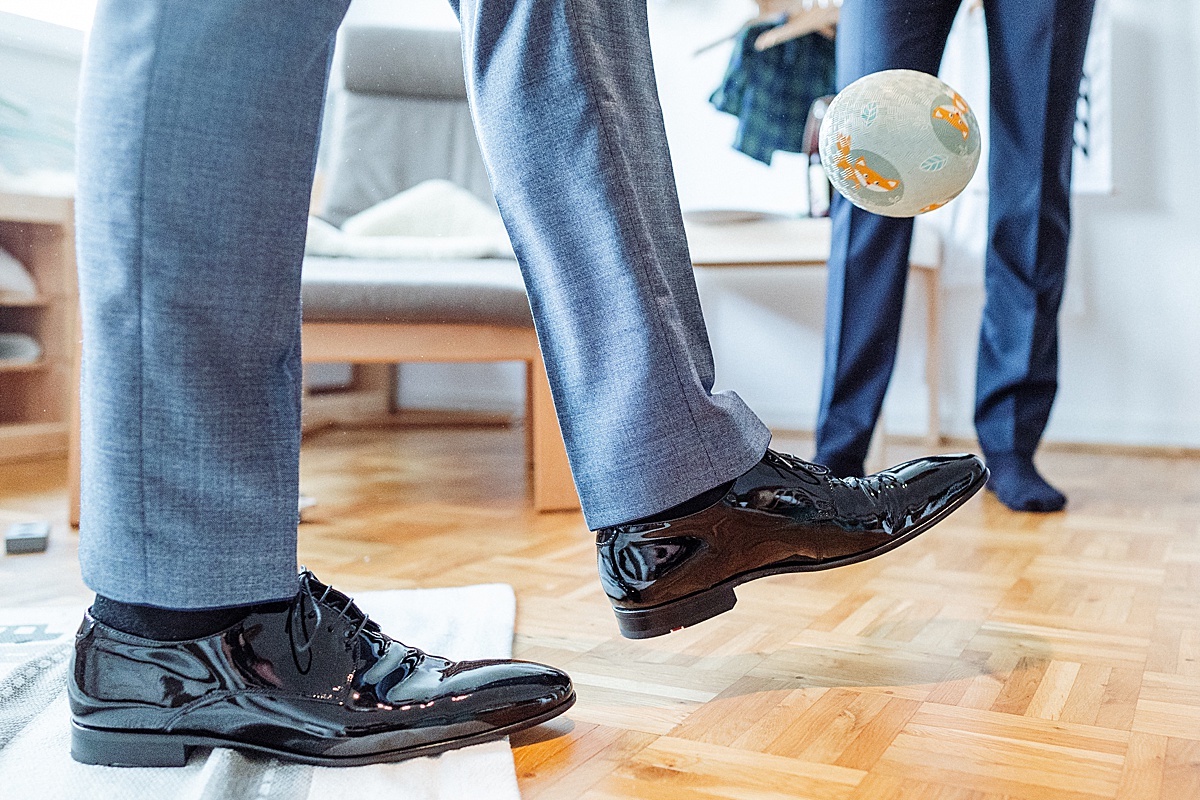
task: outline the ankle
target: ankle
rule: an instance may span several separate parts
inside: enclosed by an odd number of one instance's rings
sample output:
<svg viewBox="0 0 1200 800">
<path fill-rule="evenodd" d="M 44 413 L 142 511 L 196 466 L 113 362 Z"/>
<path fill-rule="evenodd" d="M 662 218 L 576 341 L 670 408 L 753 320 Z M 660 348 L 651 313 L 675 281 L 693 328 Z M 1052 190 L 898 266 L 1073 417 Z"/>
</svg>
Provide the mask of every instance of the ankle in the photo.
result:
<svg viewBox="0 0 1200 800">
<path fill-rule="evenodd" d="M 224 630 L 246 618 L 254 610 L 272 604 L 255 604 L 194 610 L 188 609 L 171 609 L 128 603 L 98 595 L 90 610 L 92 617 L 103 624 L 128 634 L 157 641 L 182 641 L 206 637 Z"/>
<path fill-rule="evenodd" d="M 1022 470 L 1035 469 L 1033 462 L 1033 456 L 1013 451 L 991 451 L 984 449 L 983 458 L 989 469 L 1012 470 Z"/>
<path fill-rule="evenodd" d="M 856 477 L 860 478 L 865 476 L 865 459 L 851 456 L 825 455 L 819 453 L 813 458 L 813 463 L 826 467 L 832 475 L 839 478 Z"/>
<path fill-rule="evenodd" d="M 704 492 L 682 503 L 655 514 L 633 520 L 624 524 L 646 524 L 677 519 L 702 511 L 716 504 L 731 490 L 735 482 L 732 480 Z"/>
</svg>

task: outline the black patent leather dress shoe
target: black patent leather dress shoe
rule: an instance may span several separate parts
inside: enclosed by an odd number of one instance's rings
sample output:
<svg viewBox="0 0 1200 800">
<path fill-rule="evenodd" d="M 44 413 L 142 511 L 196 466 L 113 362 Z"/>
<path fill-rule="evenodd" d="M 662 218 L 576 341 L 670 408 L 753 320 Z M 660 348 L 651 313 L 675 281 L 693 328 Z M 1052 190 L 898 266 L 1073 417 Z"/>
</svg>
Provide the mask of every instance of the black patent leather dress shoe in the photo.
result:
<svg viewBox="0 0 1200 800">
<path fill-rule="evenodd" d="M 621 632 L 627 638 L 649 638 L 695 624 L 734 608 L 736 586 L 757 578 L 786 573 L 823 570 L 856 563 L 881 555 L 915 538 L 959 507 L 985 484 L 988 473 L 980 459 L 972 455 L 938 456 L 911 461 L 865 478 L 835 479 L 826 468 L 769 450 L 760 463 L 739 478 L 721 500 L 703 511 L 672 520 L 614 526 L 596 531 L 600 580 L 613 606 Z"/>
<path fill-rule="evenodd" d="M 452 662 L 392 640 L 345 595 L 322 584 L 305 571 L 296 598 L 268 612 L 253 612 L 244 620 L 213 636 L 182 642 L 159 642 L 125 634 L 86 616 L 76 638 L 75 659 L 68 683 L 72 720 L 72 756 L 82 763 L 121 766 L 182 766 L 192 747 L 225 747 L 267 754 L 281 759 L 325 766 L 359 765 L 427 755 L 496 739 L 555 717 L 571 706 L 575 697 L 568 675 L 541 664 L 503 660 Z"/>
</svg>

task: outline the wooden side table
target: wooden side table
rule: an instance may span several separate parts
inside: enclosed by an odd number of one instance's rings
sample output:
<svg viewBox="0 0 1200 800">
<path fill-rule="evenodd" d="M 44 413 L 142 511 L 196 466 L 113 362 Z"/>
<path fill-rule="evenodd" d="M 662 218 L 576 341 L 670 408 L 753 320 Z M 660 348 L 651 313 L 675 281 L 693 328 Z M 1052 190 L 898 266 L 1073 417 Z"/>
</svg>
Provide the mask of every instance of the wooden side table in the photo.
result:
<svg viewBox="0 0 1200 800">
<path fill-rule="evenodd" d="M 685 215 L 685 224 L 693 265 L 697 268 L 796 267 L 823 267 L 827 265 L 831 246 L 831 220 L 827 218 L 796 218 L 734 213 L 727 215 Z M 921 276 L 926 298 L 926 344 L 925 373 L 928 401 L 927 437 L 929 445 L 936 446 L 941 443 L 940 414 L 940 334 L 939 271 L 941 264 L 941 242 L 936 233 L 917 225 L 910 254 L 910 269 Z"/>
</svg>

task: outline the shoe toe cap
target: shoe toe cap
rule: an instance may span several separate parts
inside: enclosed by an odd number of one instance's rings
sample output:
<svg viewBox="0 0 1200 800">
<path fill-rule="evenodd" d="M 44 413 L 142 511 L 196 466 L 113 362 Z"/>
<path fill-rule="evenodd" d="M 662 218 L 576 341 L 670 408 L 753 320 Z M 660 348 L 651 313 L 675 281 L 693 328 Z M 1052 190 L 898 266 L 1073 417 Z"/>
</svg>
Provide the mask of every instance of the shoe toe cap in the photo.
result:
<svg viewBox="0 0 1200 800">
<path fill-rule="evenodd" d="M 916 524 L 942 513 L 949 507 L 954 506 L 977 491 L 986 482 L 987 470 L 980 458 L 970 454 L 956 454 L 934 456 L 911 461 L 888 470 L 904 487 L 907 523 Z"/>
<path fill-rule="evenodd" d="M 980 457 L 970 454 L 950 454 L 925 457 L 910 461 L 887 470 L 900 480 L 905 486 L 916 489 L 963 486 L 967 487 L 980 482 L 986 473 L 986 469 Z"/>
<path fill-rule="evenodd" d="M 456 663 L 448 672 L 445 687 L 452 703 L 460 706 L 464 714 L 494 727 L 506 727 L 546 714 L 570 701 L 574 695 L 572 683 L 568 675 L 560 670 L 534 662 L 497 660 Z"/>
</svg>

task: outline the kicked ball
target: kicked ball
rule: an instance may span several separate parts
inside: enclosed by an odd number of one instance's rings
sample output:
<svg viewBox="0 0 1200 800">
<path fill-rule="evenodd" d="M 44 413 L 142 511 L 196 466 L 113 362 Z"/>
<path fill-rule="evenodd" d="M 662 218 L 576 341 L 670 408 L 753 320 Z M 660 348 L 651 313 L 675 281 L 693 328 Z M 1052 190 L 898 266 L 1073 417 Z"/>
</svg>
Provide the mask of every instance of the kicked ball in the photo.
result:
<svg viewBox="0 0 1200 800">
<path fill-rule="evenodd" d="M 982 143 L 976 118 L 964 99 L 937 77 L 913 70 L 888 70 L 869 74 L 846 87 L 828 106 L 818 135 L 821 163 L 832 185 L 850 202 L 867 211 L 890 217 L 912 217 L 943 206 L 966 188 L 978 165 Z"/>
</svg>

